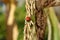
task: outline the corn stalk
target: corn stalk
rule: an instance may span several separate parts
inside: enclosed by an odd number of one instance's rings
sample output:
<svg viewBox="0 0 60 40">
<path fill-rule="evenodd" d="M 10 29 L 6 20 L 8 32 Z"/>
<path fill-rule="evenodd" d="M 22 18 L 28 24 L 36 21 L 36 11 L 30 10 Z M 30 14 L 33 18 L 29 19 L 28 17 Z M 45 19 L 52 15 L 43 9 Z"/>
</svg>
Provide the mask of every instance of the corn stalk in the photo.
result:
<svg viewBox="0 0 60 40">
<path fill-rule="evenodd" d="M 49 9 L 49 14 L 48 14 L 51 22 L 53 34 L 53 39 L 51 40 L 60 40 L 59 38 L 59 34 L 58 25 L 58 20 L 56 16 L 53 8 L 51 6 Z"/>
<path fill-rule="evenodd" d="M 59 23 L 58 20 L 56 16 L 53 7 L 47 8 L 45 10 L 48 15 L 49 20 L 47 20 L 48 21 L 50 20 L 50 28 L 49 29 L 51 30 L 47 33 L 51 35 L 48 35 L 48 40 L 60 40 L 59 38 L 59 29 L 58 29 L 58 24 Z M 48 25 L 49 28 L 49 25 Z M 48 23 L 49 24 L 49 23 Z M 51 33 L 51 34 L 50 33 Z"/>
<path fill-rule="evenodd" d="M 16 23 L 14 19 L 14 14 L 16 6 L 15 1 L 16 0 L 2 0 L 6 5 L 6 31 L 7 29 L 6 34 L 6 40 L 17 40 L 18 34 L 17 24 Z"/>
<path fill-rule="evenodd" d="M 36 1 L 35 5 L 36 9 L 35 13 L 36 11 L 35 16 L 36 26 L 37 36 L 37 40 L 44 40 L 44 36 L 47 24 L 47 15 L 44 11 L 44 8 L 48 7 L 55 6 L 56 2 L 55 0 L 36 0 L 35 3 Z M 51 33 L 50 31 L 49 35 L 51 35 Z M 49 40 L 51 36 L 48 38 Z M 49 27 L 48 26 L 48 28 L 49 28 Z M 50 28 L 50 30 L 51 30 L 51 29 Z"/>
</svg>

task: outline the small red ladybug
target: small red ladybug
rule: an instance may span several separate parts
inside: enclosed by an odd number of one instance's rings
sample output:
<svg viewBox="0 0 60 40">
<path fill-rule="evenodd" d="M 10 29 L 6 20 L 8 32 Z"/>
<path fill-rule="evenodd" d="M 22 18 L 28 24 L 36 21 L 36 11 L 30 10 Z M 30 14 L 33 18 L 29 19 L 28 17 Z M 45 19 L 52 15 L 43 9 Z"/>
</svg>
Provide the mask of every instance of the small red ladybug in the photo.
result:
<svg viewBox="0 0 60 40">
<path fill-rule="evenodd" d="M 29 21 L 32 19 L 30 17 L 26 17 L 26 20 Z"/>
</svg>

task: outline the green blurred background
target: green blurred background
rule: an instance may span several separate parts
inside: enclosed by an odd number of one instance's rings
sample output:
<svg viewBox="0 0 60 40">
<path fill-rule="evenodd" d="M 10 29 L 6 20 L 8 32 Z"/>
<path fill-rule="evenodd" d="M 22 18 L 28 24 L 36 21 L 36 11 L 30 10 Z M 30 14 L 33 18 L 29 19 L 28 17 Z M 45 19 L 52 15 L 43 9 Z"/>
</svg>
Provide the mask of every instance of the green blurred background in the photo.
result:
<svg viewBox="0 0 60 40">
<path fill-rule="evenodd" d="M 21 5 L 23 6 L 17 6 L 16 8 L 15 15 L 15 19 L 18 26 L 19 33 L 18 40 L 23 40 L 23 36 L 24 24 L 26 11 L 25 8 L 25 4 Z M 2 11 L 0 11 L 0 40 L 6 40 L 5 34 L 6 36 L 6 32 L 5 19 L 5 13 Z M 2 6 L 0 6 L 1 9 L 0 10 L 2 10 Z"/>
</svg>

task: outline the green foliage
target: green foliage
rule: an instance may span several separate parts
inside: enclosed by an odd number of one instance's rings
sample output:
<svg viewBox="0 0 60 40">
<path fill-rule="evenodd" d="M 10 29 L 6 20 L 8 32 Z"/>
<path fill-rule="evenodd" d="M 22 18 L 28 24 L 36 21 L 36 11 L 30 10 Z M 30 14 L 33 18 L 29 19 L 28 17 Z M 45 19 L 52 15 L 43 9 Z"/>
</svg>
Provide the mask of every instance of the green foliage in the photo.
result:
<svg viewBox="0 0 60 40">
<path fill-rule="evenodd" d="M 4 40 L 3 39 L 5 40 L 5 30 L 6 32 L 5 25 L 5 18 L 3 13 L 0 13 L 0 40 Z"/>
<path fill-rule="evenodd" d="M 16 9 L 15 16 L 16 22 L 18 26 L 19 33 L 18 40 L 23 40 L 23 35 L 25 34 L 23 34 L 25 21 L 26 10 L 25 9 L 25 5 L 21 6 L 23 7 L 17 7 Z"/>
</svg>

